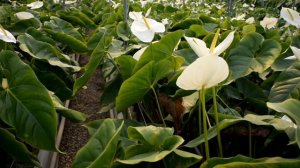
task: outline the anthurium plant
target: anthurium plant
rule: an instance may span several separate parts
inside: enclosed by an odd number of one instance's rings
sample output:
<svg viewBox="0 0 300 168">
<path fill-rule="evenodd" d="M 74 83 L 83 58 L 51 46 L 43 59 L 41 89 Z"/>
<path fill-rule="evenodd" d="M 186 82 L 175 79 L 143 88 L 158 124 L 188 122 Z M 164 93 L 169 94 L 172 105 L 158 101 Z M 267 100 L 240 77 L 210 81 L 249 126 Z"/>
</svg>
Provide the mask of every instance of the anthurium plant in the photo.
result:
<svg viewBox="0 0 300 168">
<path fill-rule="evenodd" d="M 73 168 L 150 167 L 176 167 L 180 168 L 197 167 L 300 167 L 300 119 L 299 115 L 300 103 L 299 91 L 300 83 L 300 36 L 299 32 L 300 20 L 298 8 L 300 3 L 292 0 L 263 1 L 259 0 L 232 1 L 154 0 L 143 1 L 137 0 L 80 0 L 74 1 L 41 0 L 0 2 L 0 149 L 6 156 L 32 166 L 41 167 L 33 149 L 41 149 L 63 153 L 55 143 L 60 115 L 74 122 L 80 122 L 89 131 L 90 139 L 77 153 L 72 165 Z M 99 102 L 101 106 L 98 113 L 105 113 L 113 110 L 123 115 L 122 119 L 104 119 L 86 122 L 87 116 L 77 111 L 64 107 L 63 102 L 74 98 L 85 85 L 97 68 L 101 69 L 107 81 Z M 89 57 L 89 61 L 81 66 L 74 57 Z"/>
</svg>

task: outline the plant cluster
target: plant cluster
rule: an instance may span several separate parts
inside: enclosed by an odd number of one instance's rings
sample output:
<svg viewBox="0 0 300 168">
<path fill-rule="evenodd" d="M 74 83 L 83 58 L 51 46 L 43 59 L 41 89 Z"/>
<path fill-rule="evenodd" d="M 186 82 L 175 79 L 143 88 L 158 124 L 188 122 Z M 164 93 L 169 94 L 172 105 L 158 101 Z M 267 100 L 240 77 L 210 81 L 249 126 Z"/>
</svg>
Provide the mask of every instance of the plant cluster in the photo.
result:
<svg viewBox="0 0 300 168">
<path fill-rule="evenodd" d="M 31 165 L 40 166 L 33 149 L 43 149 L 56 152 L 60 152 L 55 142 L 60 115 L 74 122 L 82 122 L 89 132 L 90 138 L 86 145 L 78 152 L 73 163 L 73 168 L 100 167 L 200 167 L 206 168 L 215 167 L 300 167 L 300 141 L 300 99 L 299 93 L 300 85 L 300 16 L 297 10 L 300 2 L 279 0 L 274 1 L 254 0 L 233 1 L 159 0 L 77 0 L 73 1 L 61 0 L 47 0 L 41 1 L 26 0 L 0 2 L 0 149 L 15 159 Z M 83 89 L 95 70 L 100 67 L 107 81 L 100 99 L 101 108 L 98 113 L 105 113 L 112 110 L 117 111 L 122 117 L 118 119 L 103 119 L 85 123 L 87 116 L 80 112 L 64 107 L 62 102 L 75 98 L 79 90 Z M 81 65 L 76 61 L 79 56 L 89 58 L 89 63 Z M 79 73 L 78 77 L 73 76 Z"/>
</svg>

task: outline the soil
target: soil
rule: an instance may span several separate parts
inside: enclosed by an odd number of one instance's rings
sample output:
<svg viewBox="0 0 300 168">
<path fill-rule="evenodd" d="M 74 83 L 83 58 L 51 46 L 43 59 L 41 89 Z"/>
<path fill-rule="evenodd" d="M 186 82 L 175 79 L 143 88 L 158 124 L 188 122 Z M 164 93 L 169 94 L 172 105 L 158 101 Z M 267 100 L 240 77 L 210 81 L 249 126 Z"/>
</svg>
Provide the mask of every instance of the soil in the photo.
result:
<svg viewBox="0 0 300 168">
<path fill-rule="evenodd" d="M 91 115 L 86 122 L 108 117 L 106 114 L 95 114 L 100 110 L 99 101 L 101 94 L 105 84 L 105 81 L 102 75 L 100 68 L 98 68 L 87 84 L 87 88 L 80 90 L 75 100 L 71 101 L 69 108 L 79 111 L 86 114 Z M 58 159 L 58 168 L 67 168 L 71 167 L 73 161 L 76 154 L 78 150 L 86 144 L 89 138 L 88 131 L 81 125 L 84 123 L 73 123 L 69 121 L 66 121 L 61 143 L 60 149 L 67 154 L 60 154 Z M 79 59 L 80 64 L 86 64 L 88 60 L 86 57 L 81 57 L 80 61 Z"/>
</svg>

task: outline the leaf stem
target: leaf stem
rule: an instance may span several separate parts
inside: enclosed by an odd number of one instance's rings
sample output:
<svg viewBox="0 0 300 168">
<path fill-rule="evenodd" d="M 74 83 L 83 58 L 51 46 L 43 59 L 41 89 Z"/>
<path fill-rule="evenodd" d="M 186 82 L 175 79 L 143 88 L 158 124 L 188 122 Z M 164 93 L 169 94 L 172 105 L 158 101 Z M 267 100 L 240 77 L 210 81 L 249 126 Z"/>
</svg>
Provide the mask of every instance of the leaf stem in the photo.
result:
<svg viewBox="0 0 300 168">
<path fill-rule="evenodd" d="M 220 131 L 219 120 L 217 105 L 216 95 L 217 97 L 216 91 L 216 87 L 214 87 L 212 88 L 213 96 L 213 107 L 215 115 L 215 119 L 217 131 L 217 138 L 219 151 L 220 157 L 223 157 L 223 153 L 222 144 Z"/>
<path fill-rule="evenodd" d="M 209 147 L 208 139 L 207 126 L 207 119 L 206 117 L 207 115 L 205 103 L 206 103 L 205 100 L 205 88 L 202 88 L 201 95 L 202 109 L 203 117 L 202 115 L 203 121 L 203 129 L 204 133 L 205 147 L 205 151 L 206 159 L 209 159 L 210 158 Z"/>
<path fill-rule="evenodd" d="M 158 97 L 155 90 L 153 86 L 151 86 L 151 88 L 154 94 L 158 109 L 159 113 L 160 116 L 163 123 L 164 127 L 166 127 L 166 124 L 164 120 L 160 106 L 158 99 Z"/>
<path fill-rule="evenodd" d="M 250 122 L 248 128 L 249 126 L 249 157 L 252 157 L 252 128 Z"/>
</svg>

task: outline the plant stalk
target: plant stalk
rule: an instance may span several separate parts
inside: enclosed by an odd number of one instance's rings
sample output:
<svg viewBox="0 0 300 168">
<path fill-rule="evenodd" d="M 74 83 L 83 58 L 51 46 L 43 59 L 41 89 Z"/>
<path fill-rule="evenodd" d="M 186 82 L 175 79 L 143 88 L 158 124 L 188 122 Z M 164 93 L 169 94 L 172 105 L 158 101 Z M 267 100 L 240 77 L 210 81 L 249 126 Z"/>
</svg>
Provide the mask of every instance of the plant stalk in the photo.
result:
<svg viewBox="0 0 300 168">
<path fill-rule="evenodd" d="M 154 94 L 158 109 L 159 113 L 159 114 L 163 123 L 164 127 L 166 127 L 166 124 L 164 120 L 160 106 L 158 99 L 158 97 L 154 88 L 153 87 L 152 85 L 151 88 Z"/>
<path fill-rule="evenodd" d="M 252 128 L 250 122 L 248 128 L 249 126 L 249 157 L 252 157 Z"/>
<path fill-rule="evenodd" d="M 212 88 L 213 96 L 213 107 L 215 115 L 215 119 L 217 131 L 217 138 L 219 151 L 220 157 L 223 157 L 223 153 L 222 144 L 220 131 L 219 120 L 217 105 L 216 94 L 217 96 L 216 91 L 216 87 L 214 87 Z"/>
<path fill-rule="evenodd" d="M 205 88 L 202 88 L 201 94 L 202 110 L 203 116 L 202 114 L 203 122 L 203 129 L 204 133 L 205 147 L 205 151 L 206 159 L 209 159 L 210 158 L 209 147 L 208 139 L 207 126 L 207 119 L 206 117 L 207 115 L 205 103 Z"/>
</svg>

